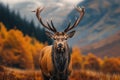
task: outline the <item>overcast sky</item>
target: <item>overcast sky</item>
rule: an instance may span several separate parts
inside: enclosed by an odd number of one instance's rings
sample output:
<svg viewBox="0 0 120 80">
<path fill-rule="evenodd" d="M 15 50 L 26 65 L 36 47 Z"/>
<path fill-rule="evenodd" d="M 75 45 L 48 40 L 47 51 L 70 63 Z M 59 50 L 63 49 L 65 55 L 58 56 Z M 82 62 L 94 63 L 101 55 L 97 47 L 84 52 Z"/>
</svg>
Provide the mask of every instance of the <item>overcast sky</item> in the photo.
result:
<svg viewBox="0 0 120 80">
<path fill-rule="evenodd" d="M 43 14 L 41 14 L 44 20 L 46 21 L 48 19 L 49 21 L 52 16 L 55 25 L 60 25 L 65 17 L 66 17 L 69 12 L 70 14 L 71 9 L 72 11 L 74 7 L 75 6 L 80 2 L 84 0 L 0 0 L 0 2 L 5 3 L 3 4 L 8 4 L 11 10 L 14 10 L 16 12 L 20 12 L 23 18 L 27 18 L 27 20 L 31 21 L 33 19 L 37 25 L 38 22 L 36 18 L 34 13 L 31 12 L 31 11 L 36 9 L 38 7 L 45 7 L 45 10 L 41 13 Z"/>
</svg>

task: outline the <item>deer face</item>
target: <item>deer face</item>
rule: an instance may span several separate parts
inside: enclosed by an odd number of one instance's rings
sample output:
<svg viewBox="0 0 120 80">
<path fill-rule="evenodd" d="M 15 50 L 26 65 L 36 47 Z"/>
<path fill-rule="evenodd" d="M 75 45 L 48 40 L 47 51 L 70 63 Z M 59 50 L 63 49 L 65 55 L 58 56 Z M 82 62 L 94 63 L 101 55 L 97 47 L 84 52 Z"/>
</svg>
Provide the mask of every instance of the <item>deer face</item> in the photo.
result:
<svg viewBox="0 0 120 80">
<path fill-rule="evenodd" d="M 43 22 L 41 17 L 40 14 L 44 8 L 37 8 L 37 10 L 32 12 L 36 12 L 36 15 L 39 21 L 42 25 L 44 27 L 50 31 L 51 32 L 46 31 L 46 34 L 51 38 L 54 40 L 54 45 L 59 51 L 59 49 L 63 49 L 64 50 L 66 44 L 67 46 L 67 39 L 72 37 L 74 35 L 75 31 L 68 32 L 77 26 L 81 20 L 84 15 L 85 10 L 83 9 L 85 8 L 75 7 L 78 12 L 80 13 L 80 17 L 78 17 L 75 21 L 73 25 L 71 25 L 71 22 L 69 22 L 68 27 L 62 32 L 58 32 L 54 26 L 53 22 L 52 21 L 51 19 L 51 23 L 50 25 L 47 21 L 47 24 L 43 24 L 45 23 Z"/>
<path fill-rule="evenodd" d="M 67 44 L 67 40 L 68 38 L 72 38 L 75 32 L 76 31 L 73 31 L 67 34 L 68 33 L 62 32 L 57 32 L 53 34 L 50 32 L 46 31 L 47 36 L 53 39 L 54 41 L 54 45 L 57 49 L 59 53 L 60 51 L 63 52 L 65 51 L 65 48 Z"/>
</svg>

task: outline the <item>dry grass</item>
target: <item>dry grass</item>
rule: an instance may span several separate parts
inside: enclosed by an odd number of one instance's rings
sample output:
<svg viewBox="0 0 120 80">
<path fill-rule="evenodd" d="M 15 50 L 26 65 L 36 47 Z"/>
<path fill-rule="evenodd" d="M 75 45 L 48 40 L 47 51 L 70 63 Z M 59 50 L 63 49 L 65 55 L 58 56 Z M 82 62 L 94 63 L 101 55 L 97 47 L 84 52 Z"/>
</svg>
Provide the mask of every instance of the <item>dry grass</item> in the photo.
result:
<svg viewBox="0 0 120 80">
<path fill-rule="evenodd" d="M 14 69 L 3 67 L 1 67 L 0 72 L 0 80 L 42 80 L 41 74 L 40 70 L 26 70 Z M 114 75 L 108 74 L 103 74 L 102 72 L 98 72 L 87 70 L 74 70 L 70 77 L 69 76 L 69 80 L 120 80 L 120 74 L 112 74 Z"/>
<path fill-rule="evenodd" d="M 115 75 L 109 74 L 105 74 L 101 72 L 97 72 L 88 70 L 79 70 L 81 71 L 76 70 L 72 72 L 74 73 L 70 76 L 70 80 L 120 80 L 120 74 L 113 74 Z"/>
<path fill-rule="evenodd" d="M 3 67 L 3 69 L 0 73 L 0 80 L 42 80 L 41 75 L 41 74 L 40 70 L 36 71 L 38 70 L 34 71 L 35 70 L 25 70 L 15 69 Z"/>
</svg>

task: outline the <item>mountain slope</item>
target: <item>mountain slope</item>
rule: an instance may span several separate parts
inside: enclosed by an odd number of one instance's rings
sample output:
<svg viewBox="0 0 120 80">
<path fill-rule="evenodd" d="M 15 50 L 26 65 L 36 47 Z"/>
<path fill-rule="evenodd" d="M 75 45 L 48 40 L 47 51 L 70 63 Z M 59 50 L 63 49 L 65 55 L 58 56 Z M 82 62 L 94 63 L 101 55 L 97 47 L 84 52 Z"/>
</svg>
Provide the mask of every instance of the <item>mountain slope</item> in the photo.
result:
<svg viewBox="0 0 120 80">
<path fill-rule="evenodd" d="M 84 54 L 88 54 L 87 53 L 91 52 L 98 56 L 102 57 L 106 56 L 111 57 L 120 57 L 120 48 L 119 50 L 120 46 L 120 31 L 114 35 L 111 36 L 98 42 L 94 43 L 93 44 L 82 47 L 81 48 Z"/>
<path fill-rule="evenodd" d="M 83 46 L 93 44 L 91 43 L 97 42 L 110 36 L 111 35 L 115 34 L 116 32 L 120 30 L 120 26 L 118 25 L 120 25 L 119 20 L 120 22 L 120 1 L 118 0 L 113 0 L 115 1 L 111 0 L 84 0 L 83 2 L 78 4 L 78 6 L 84 6 L 86 11 L 85 15 L 82 20 L 78 26 L 76 30 L 77 30 L 76 37 L 75 35 L 74 40 L 72 40 L 71 39 L 70 44 L 76 44 L 78 45 L 79 43 L 79 46 Z M 75 16 L 79 16 L 79 15 L 76 10 L 73 10 L 67 17 L 65 21 L 63 21 L 63 26 L 66 26 L 67 20 L 71 20 L 73 23 L 74 21 Z"/>
</svg>

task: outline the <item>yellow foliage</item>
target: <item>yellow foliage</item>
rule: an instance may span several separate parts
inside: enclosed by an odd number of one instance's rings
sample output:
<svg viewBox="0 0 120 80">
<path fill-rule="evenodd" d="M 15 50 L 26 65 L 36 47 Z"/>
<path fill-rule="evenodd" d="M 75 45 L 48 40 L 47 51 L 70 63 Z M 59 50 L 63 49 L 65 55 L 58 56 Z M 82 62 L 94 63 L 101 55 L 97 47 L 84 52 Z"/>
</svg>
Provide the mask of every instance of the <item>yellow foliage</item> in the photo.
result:
<svg viewBox="0 0 120 80">
<path fill-rule="evenodd" d="M 0 38 L 5 39 L 7 36 L 7 30 L 1 22 L 0 23 Z"/>
<path fill-rule="evenodd" d="M 73 47 L 73 51 L 71 56 L 72 60 L 72 65 L 73 69 L 80 69 L 82 66 L 82 59 L 83 61 L 80 49 L 77 47 Z"/>
<path fill-rule="evenodd" d="M 40 52 L 40 50 L 45 46 L 41 43 L 40 43 L 36 40 L 35 39 L 28 36 L 26 35 L 25 37 L 23 34 L 20 30 L 14 29 L 12 29 L 8 31 L 7 30 L 3 24 L 1 22 L 0 24 L 1 29 L 0 32 L 0 59 L 1 59 L 0 63 L 6 65 L 6 66 L 17 67 L 25 69 L 34 69 L 35 65 L 34 67 L 35 64 L 33 63 L 36 62 L 34 57 L 36 56 L 40 56 L 38 55 Z"/>
<path fill-rule="evenodd" d="M 85 57 L 84 65 L 83 63 L 84 69 L 96 70 L 100 70 L 101 65 L 102 61 L 101 59 L 91 53 L 87 53 L 89 54 Z"/>
<path fill-rule="evenodd" d="M 7 30 L 3 25 L 0 21 L 0 54 L 3 46 L 3 42 L 5 39 L 7 35 Z"/>
<path fill-rule="evenodd" d="M 102 67 L 103 72 L 108 73 L 120 73 L 120 59 L 118 58 L 109 58 L 105 60 Z"/>
</svg>

